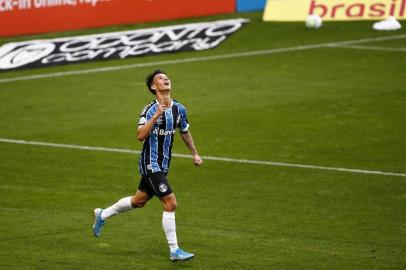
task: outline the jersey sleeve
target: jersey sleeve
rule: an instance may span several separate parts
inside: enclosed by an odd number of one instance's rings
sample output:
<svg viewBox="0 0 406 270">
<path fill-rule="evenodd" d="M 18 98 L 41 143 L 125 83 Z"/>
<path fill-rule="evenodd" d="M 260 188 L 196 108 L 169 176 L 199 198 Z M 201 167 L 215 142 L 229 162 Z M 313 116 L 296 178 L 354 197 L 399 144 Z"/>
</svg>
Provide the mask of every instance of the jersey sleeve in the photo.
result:
<svg viewBox="0 0 406 270">
<path fill-rule="evenodd" d="M 150 120 L 155 112 L 154 107 L 154 106 L 150 104 L 145 107 L 144 108 L 140 115 L 139 120 L 138 127 L 140 127 L 146 124 L 146 122 Z"/>
<path fill-rule="evenodd" d="M 180 120 L 180 121 L 178 126 L 181 132 L 184 133 L 188 131 L 189 127 L 189 125 L 187 117 L 187 112 L 184 106 L 180 105 L 182 106 L 179 106 Z"/>
</svg>

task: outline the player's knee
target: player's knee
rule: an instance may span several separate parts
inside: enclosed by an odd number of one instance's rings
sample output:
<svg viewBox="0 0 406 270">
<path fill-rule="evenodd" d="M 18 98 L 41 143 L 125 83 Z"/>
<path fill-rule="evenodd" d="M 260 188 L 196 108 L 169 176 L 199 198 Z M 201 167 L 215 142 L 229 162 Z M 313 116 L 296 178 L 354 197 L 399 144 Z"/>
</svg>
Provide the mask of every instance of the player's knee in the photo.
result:
<svg viewBox="0 0 406 270">
<path fill-rule="evenodd" d="M 143 208 L 145 206 L 146 202 L 138 202 L 135 206 L 135 208 Z"/>
<path fill-rule="evenodd" d="M 174 212 L 176 209 L 177 205 L 176 200 L 168 202 L 165 205 L 165 211 L 170 212 Z"/>
<path fill-rule="evenodd" d="M 145 200 L 137 200 L 133 199 L 132 198 L 131 203 L 134 209 L 135 208 L 140 208 L 144 207 L 147 201 Z"/>
</svg>

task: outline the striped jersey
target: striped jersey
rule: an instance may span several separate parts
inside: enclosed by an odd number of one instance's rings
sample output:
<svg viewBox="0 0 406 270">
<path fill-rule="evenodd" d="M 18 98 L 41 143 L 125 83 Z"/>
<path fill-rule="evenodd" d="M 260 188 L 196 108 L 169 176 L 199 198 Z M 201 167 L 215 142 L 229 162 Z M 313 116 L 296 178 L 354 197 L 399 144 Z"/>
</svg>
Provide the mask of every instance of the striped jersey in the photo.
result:
<svg viewBox="0 0 406 270">
<path fill-rule="evenodd" d="M 167 173 L 169 169 L 171 158 L 171 151 L 175 132 L 178 127 L 181 132 L 187 132 L 189 127 L 186 110 L 183 105 L 174 100 L 171 100 L 171 107 L 165 110 L 155 123 L 148 137 L 143 141 L 143 147 L 139 161 L 139 171 L 141 175 L 147 174 L 147 171 L 157 172 L 161 171 Z M 144 108 L 140 116 L 138 127 L 145 125 L 146 122 L 150 120 L 157 110 L 159 105 L 157 101 L 154 100 Z"/>
</svg>

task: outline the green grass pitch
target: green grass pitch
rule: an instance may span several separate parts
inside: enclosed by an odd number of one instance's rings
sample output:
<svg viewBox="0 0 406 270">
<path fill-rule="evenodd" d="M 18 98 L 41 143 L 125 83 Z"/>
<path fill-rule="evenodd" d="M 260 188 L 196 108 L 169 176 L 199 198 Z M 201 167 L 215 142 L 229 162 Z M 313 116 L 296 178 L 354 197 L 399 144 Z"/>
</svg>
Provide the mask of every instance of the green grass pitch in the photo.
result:
<svg viewBox="0 0 406 270">
<path fill-rule="evenodd" d="M 191 262 L 173 264 L 169 261 L 168 250 L 161 224 L 161 206 L 155 198 L 145 208 L 126 213 L 108 220 L 100 239 L 95 239 L 91 233 L 93 207 L 104 207 L 134 192 L 138 184 L 137 155 L 131 154 L 13 144 L 0 142 L 0 269 L 304 269 L 406 269 L 406 177 L 206 160 L 203 168 L 195 169 L 191 159 L 173 158 L 169 179 L 178 198 L 177 223 L 178 239 L 184 249 L 197 255 Z M 395 39 L 357 44 L 363 48 L 326 47 L 245 57 L 157 66 L 5 83 L 0 84 L 0 137 L 9 139 L 140 150 L 141 144 L 135 139 L 139 112 L 153 98 L 144 86 L 144 77 L 156 67 L 167 71 L 173 82 L 173 97 L 184 103 L 188 110 L 192 133 L 200 155 L 402 173 L 406 173 L 406 36 Z M 38 74 L 235 53 L 368 38 L 405 35 L 406 31 L 376 32 L 371 29 L 372 22 L 328 22 L 318 31 L 307 30 L 302 23 L 263 23 L 259 12 L 171 22 L 171 24 L 238 17 L 250 18 L 251 22 L 213 50 L 99 62 L 24 71 L 0 73 L 0 79 Z M 128 26 L 67 33 L 63 35 L 132 29 Z M 177 134 L 173 152 L 187 154 L 187 150 Z M 137 25 L 136 28 L 166 25 L 158 23 Z M 0 43 L 22 39 L 0 39 Z M 59 36 L 52 34 L 35 37 Z"/>
</svg>

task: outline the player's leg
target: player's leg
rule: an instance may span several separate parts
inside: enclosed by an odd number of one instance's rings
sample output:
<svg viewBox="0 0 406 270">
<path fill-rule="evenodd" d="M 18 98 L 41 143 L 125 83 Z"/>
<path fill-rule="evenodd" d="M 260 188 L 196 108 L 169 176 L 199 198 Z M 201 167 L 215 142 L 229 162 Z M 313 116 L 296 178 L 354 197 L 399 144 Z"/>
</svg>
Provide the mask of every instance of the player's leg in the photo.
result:
<svg viewBox="0 0 406 270">
<path fill-rule="evenodd" d="M 95 223 L 93 226 L 93 232 L 96 237 L 100 237 L 102 227 L 105 223 L 105 220 L 111 217 L 120 213 L 128 211 L 135 208 L 140 208 L 144 206 L 147 201 L 153 197 L 153 192 L 149 185 L 148 177 L 144 175 L 141 178 L 136 195 L 127 197 L 121 199 L 114 204 L 109 207 L 105 209 L 97 208 L 94 210 L 95 218 Z"/>
<path fill-rule="evenodd" d="M 177 204 L 176 203 L 176 197 L 174 193 L 165 196 L 160 199 L 161 203 L 163 207 L 162 223 L 169 247 L 171 253 L 175 252 L 178 248 L 177 238 L 176 231 L 175 212 Z"/>
<path fill-rule="evenodd" d="M 140 208 L 144 207 L 147 202 L 153 197 L 152 195 L 145 191 L 137 190 L 137 191 L 135 195 L 131 197 L 131 204 L 133 208 Z"/>
<path fill-rule="evenodd" d="M 176 197 L 174 193 L 172 191 L 172 193 L 165 196 L 161 198 L 160 199 L 161 203 L 163 207 L 163 210 L 167 212 L 175 212 L 177 205 Z"/>
<path fill-rule="evenodd" d="M 193 258 L 194 254 L 186 252 L 179 248 L 177 240 L 176 230 L 176 226 L 175 211 L 177 206 L 176 197 L 174 193 L 165 196 L 160 199 L 163 207 L 163 212 L 162 223 L 163 227 L 168 243 L 170 251 L 170 259 L 175 262 L 176 261 L 185 261 Z"/>
<path fill-rule="evenodd" d="M 177 202 L 176 197 L 171 188 L 166 177 L 160 176 L 157 195 L 160 199 L 161 203 L 163 207 L 162 224 L 167 240 L 170 251 L 170 259 L 175 262 L 176 261 L 185 261 L 193 258 L 195 254 L 188 253 L 179 248 L 177 239 L 176 228 L 176 222 L 175 213 L 177 206 Z"/>
<path fill-rule="evenodd" d="M 105 209 L 101 212 L 101 217 L 104 221 L 105 220 L 115 215 L 131 210 L 135 208 L 142 208 L 145 204 L 150 198 L 150 197 L 147 192 L 141 191 L 142 190 L 137 190 L 136 194 L 133 196 L 126 197 L 121 199 L 114 204 L 109 207 Z"/>
<path fill-rule="evenodd" d="M 93 232 L 96 237 L 100 236 L 102 228 L 104 225 L 106 220 L 111 217 L 116 215 L 136 208 L 142 208 L 145 204 L 151 197 L 147 192 L 138 190 L 134 196 L 129 196 L 121 199 L 109 207 L 105 209 L 97 208 L 94 210 L 95 216 L 95 223 L 93 226 Z"/>
<path fill-rule="evenodd" d="M 148 181 L 150 186 L 154 193 L 160 200 L 162 204 L 163 208 L 162 224 L 168 243 L 170 251 L 170 259 L 173 261 L 182 261 L 187 260 L 193 258 L 194 255 L 183 251 L 178 246 L 176 232 L 175 210 L 177 206 L 176 197 L 172 190 L 170 185 L 165 174 L 161 172 L 157 172 L 155 173 L 148 173 Z"/>
</svg>

